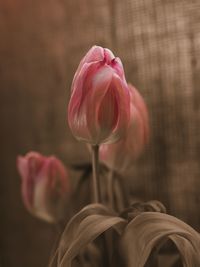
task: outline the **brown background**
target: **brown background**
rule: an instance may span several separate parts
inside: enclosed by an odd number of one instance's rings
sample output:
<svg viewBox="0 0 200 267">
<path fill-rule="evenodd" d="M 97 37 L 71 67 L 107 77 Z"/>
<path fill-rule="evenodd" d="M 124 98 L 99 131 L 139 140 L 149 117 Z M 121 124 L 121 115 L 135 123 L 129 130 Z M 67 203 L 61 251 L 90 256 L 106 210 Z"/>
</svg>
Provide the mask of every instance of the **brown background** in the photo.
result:
<svg viewBox="0 0 200 267">
<path fill-rule="evenodd" d="M 67 163 L 89 161 L 89 156 L 84 146 L 76 142 L 68 129 L 66 121 L 66 108 L 73 74 L 82 56 L 94 43 L 110 48 L 123 60 L 128 80 L 136 86 L 144 97 L 149 108 L 151 129 L 151 141 L 143 156 L 136 162 L 124 181 L 131 184 L 133 194 L 144 199 L 159 199 L 166 205 L 170 213 L 189 223 L 200 231 L 200 137 L 200 60 L 200 0 L 42 0 L 2 0 L 0 6 L 0 121 L 1 159 L 0 200 L 1 210 L 0 214 L 1 238 L 0 266 L 5 267 L 42 267 L 47 265 L 47 261 L 55 235 L 55 228 L 30 216 L 22 204 L 20 193 L 20 179 L 16 170 L 15 163 L 17 154 L 23 154 L 30 150 L 36 150 L 46 154 L 55 154 Z"/>
</svg>

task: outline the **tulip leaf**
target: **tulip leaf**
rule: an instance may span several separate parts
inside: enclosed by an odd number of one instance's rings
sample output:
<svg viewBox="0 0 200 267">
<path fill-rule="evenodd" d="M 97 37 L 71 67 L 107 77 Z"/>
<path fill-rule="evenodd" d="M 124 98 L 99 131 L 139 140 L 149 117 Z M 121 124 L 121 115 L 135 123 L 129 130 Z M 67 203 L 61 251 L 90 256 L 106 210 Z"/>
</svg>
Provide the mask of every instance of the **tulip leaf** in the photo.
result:
<svg viewBox="0 0 200 267">
<path fill-rule="evenodd" d="M 102 214 L 109 215 L 113 214 L 104 206 L 100 204 L 91 204 L 84 207 L 84 208 L 71 218 L 64 230 L 60 239 L 60 241 L 58 247 L 55 252 L 53 256 L 50 260 L 49 267 L 53 267 L 58 265 L 56 264 L 60 261 L 63 256 L 65 252 L 69 247 L 71 242 L 76 234 L 76 231 L 81 221 L 86 217 L 91 214 Z"/>
<path fill-rule="evenodd" d="M 64 267 L 71 266 L 72 261 L 80 252 L 84 248 L 88 245 L 100 235 L 107 230 L 111 228 L 115 229 L 119 234 L 120 234 L 126 223 L 126 221 L 120 217 L 116 217 L 114 213 L 102 205 L 98 204 L 92 204 L 87 206 L 74 216 L 67 225 L 62 235 L 60 243 L 58 249 L 58 267 Z"/>
<path fill-rule="evenodd" d="M 134 267 L 144 267 L 147 261 L 150 254 L 154 248 L 162 244 L 164 240 L 170 239 L 174 242 L 182 258 L 183 263 L 185 267 L 196 267 L 200 266 L 200 237 L 198 232 L 197 232 L 191 227 L 182 221 L 172 216 L 166 214 L 155 212 L 144 212 L 135 217 L 127 226 L 125 229 L 121 239 L 121 248 L 125 257 L 127 262 L 127 266 Z"/>
<path fill-rule="evenodd" d="M 176 245 L 181 255 L 182 260 L 183 264 L 184 267 L 195 266 L 200 266 L 200 253 L 196 251 L 191 242 L 183 237 L 178 235 L 173 235 L 169 237 Z M 200 247 L 199 248 L 200 250 Z"/>
<path fill-rule="evenodd" d="M 91 204 L 86 206 L 83 209 L 71 218 L 71 219 L 68 223 L 61 237 L 61 240 L 59 245 L 58 256 L 58 262 L 59 262 L 65 252 L 69 247 L 72 241 L 76 235 L 77 229 L 82 220 L 89 215 L 96 214 L 102 214 L 109 215 L 114 214 L 110 211 L 104 206 L 100 204 Z"/>
<path fill-rule="evenodd" d="M 121 233 L 122 227 L 125 226 L 126 222 L 125 220 L 119 217 L 100 215 L 90 215 L 84 219 L 80 224 L 80 225 L 77 230 L 77 234 L 73 240 L 71 240 L 71 244 L 61 260 L 60 267 L 70 267 L 71 265 L 72 260 L 79 254 L 80 250 L 86 246 L 104 232 L 112 227 L 119 233 Z"/>
</svg>

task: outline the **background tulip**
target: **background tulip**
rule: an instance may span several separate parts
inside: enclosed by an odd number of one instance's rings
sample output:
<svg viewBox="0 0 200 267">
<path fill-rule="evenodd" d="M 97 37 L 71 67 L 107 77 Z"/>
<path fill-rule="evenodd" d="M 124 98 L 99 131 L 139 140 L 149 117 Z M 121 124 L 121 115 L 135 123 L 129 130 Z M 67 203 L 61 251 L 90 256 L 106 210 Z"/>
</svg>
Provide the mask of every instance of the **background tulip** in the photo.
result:
<svg viewBox="0 0 200 267">
<path fill-rule="evenodd" d="M 120 139 L 125 133 L 129 125 L 130 113 L 130 99 L 129 90 L 125 78 L 122 64 L 119 58 L 115 58 L 112 52 L 108 49 L 97 46 L 93 46 L 81 61 L 73 79 L 71 91 L 71 96 L 68 107 L 68 122 L 73 134 L 77 139 L 96 145 L 103 143 L 113 143 Z"/>
<path fill-rule="evenodd" d="M 105 144 L 100 146 L 100 160 L 106 164 L 109 167 L 118 171 L 122 171 L 130 167 L 133 163 L 135 159 L 139 156 L 148 140 L 149 135 L 149 131 L 148 114 L 146 106 L 142 97 L 139 93 L 133 86 L 129 84 L 129 88 L 131 93 L 131 104 L 130 108 L 131 112 L 130 119 L 130 126 L 127 133 L 126 137 L 118 142 L 114 144 Z"/>
<path fill-rule="evenodd" d="M 65 217 L 66 211 L 65 209 L 69 193 L 69 184 L 67 170 L 60 161 L 55 156 L 46 157 L 36 152 L 30 152 L 23 156 L 18 156 L 17 161 L 17 167 L 22 179 L 22 195 L 23 201 L 27 209 L 34 215 L 49 222 L 56 222 Z"/>
</svg>

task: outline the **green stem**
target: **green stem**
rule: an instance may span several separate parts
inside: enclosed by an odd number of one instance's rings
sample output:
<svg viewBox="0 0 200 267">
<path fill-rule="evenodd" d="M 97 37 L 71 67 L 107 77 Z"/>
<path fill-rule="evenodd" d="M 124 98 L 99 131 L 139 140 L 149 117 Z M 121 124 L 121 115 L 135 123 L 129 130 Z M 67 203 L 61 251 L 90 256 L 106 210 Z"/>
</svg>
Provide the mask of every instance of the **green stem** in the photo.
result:
<svg viewBox="0 0 200 267">
<path fill-rule="evenodd" d="M 101 196 L 100 189 L 99 172 L 99 158 L 98 160 L 99 154 L 99 146 L 97 145 L 92 145 L 92 158 L 93 176 L 93 198 L 95 203 L 101 203 Z"/>
</svg>

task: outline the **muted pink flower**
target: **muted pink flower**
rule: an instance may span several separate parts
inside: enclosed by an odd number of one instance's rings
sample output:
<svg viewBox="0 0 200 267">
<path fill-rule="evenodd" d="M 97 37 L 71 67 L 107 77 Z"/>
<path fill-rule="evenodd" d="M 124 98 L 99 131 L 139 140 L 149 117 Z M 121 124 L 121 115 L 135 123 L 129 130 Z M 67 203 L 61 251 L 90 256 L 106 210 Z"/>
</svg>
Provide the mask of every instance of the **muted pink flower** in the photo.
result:
<svg viewBox="0 0 200 267">
<path fill-rule="evenodd" d="M 113 53 L 108 49 L 97 46 L 93 46 L 82 60 L 75 74 L 72 84 L 70 101 L 68 107 L 68 122 L 73 134 L 78 139 L 93 144 L 108 143 L 112 143 L 120 139 L 125 133 L 129 125 L 130 113 L 130 100 L 129 89 L 125 79 L 123 67 L 120 59 L 114 57 Z"/>
<path fill-rule="evenodd" d="M 148 114 L 146 106 L 144 101 L 142 97 L 136 89 L 130 84 L 129 85 L 131 96 L 131 104 L 130 111 L 131 109 L 130 122 L 130 126 L 125 137 L 125 138 L 114 144 L 104 144 L 100 146 L 100 160 L 106 164 L 110 168 L 120 171 L 122 171 L 128 168 L 133 164 L 135 159 L 140 155 L 148 141 L 149 137 L 149 129 Z"/>
<path fill-rule="evenodd" d="M 40 218 L 50 222 L 55 222 L 61 220 L 65 215 L 65 211 L 67 200 L 69 196 L 69 183 L 67 171 L 63 164 L 55 156 L 46 157 L 36 152 L 30 152 L 23 156 L 17 156 L 17 167 L 20 175 L 22 179 L 22 195 L 23 201 L 27 209 L 34 215 Z"/>
</svg>

